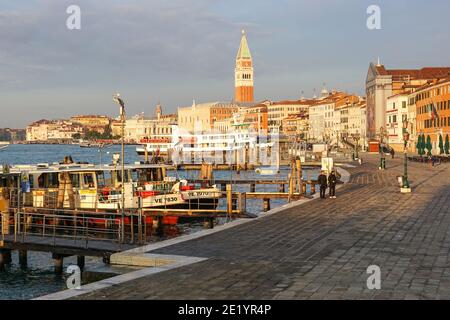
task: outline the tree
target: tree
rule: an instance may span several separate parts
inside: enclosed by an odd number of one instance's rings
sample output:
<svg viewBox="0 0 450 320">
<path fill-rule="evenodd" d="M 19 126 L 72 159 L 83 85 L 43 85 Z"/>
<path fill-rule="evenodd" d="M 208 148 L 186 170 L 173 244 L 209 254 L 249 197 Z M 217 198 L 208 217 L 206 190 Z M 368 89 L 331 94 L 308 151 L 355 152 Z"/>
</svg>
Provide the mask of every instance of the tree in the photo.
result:
<svg viewBox="0 0 450 320">
<path fill-rule="evenodd" d="M 419 155 L 422 155 L 422 137 L 423 136 L 419 135 L 417 140 L 416 147 L 417 151 Z"/>
<path fill-rule="evenodd" d="M 427 135 L 426 146 L 427 151 L 428 149 L 427 155 L 430 156 L 431 156 L 432 148 L 431 139 L 430 135 Z"/>
<path fill-rule="evenodd" d="M 443 138 L 441 134 L 439 136 L 439 144 L 440 154 L 443 154 L 444 152 Z"/>
<path fill-rule="evenodd" d="M 81 139 L 81 134 L 80 133 L 76 133 L 72 135 L 72 138 L 75 139 Z"/>
<path fill-rule="evenodd" d="M 449 138 L 448 134 L 446 134 L 444 147 L 444 151 L 446 155 L 449 155 L 450 153 L 450 147 Z"/>
</svg>

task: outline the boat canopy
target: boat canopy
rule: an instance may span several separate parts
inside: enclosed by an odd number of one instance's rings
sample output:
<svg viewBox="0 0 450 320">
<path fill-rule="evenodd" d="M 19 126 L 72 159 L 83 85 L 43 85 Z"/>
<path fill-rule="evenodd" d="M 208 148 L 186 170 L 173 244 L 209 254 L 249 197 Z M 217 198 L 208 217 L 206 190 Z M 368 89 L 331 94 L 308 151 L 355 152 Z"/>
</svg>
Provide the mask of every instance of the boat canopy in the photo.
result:
<svg viewBox="0 0 450 320">
<path fill-rule="evenodd" d="M 113 171 L 121 170 L 121 165 L 105 164 L 106 165 L 84 164 L 79 164 L 76 163 L 72 164 L 48 164 L 26 165 L 14 165 L 9 167 L 9 174 L 19 174 L 22 172 L 26 172 L 30 174 L 37 173 L 49 173 L 72 172 Z M 169 166 L 161 164 L 144 164 L 141 163 L 137 164 L 125 164 L 125 170 L 145 169 L 168 168 Z M 4 171 L 3 170 L 3 166 L 0 166 L 0 172 Z"/>
</svg>

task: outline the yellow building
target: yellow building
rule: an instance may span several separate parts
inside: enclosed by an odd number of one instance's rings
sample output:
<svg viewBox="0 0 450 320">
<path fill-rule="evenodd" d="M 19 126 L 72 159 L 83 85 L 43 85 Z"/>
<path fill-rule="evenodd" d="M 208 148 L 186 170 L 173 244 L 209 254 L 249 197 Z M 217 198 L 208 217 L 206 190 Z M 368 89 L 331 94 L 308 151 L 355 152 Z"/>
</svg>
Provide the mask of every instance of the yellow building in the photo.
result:
<svg viewBox="0 0 450 320">
<path fill-rule="evenodd" d="M 102 115 L 79 115 L 77 116 L 71 117 L 71 121 L 79 124 L 84 127 L 86 131 L 94 131 L 99 133 L 102 134 L 109 128 L 111 120 L 109 117 Z"/>
</svg>

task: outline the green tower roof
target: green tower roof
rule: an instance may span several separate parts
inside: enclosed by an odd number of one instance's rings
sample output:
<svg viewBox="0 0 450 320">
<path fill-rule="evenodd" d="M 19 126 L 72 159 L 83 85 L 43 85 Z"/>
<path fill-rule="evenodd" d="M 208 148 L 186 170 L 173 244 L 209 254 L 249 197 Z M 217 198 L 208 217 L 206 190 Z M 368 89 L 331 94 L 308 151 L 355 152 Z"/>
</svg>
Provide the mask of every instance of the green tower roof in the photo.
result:
<svg viewBox="0 0 450 320">
<path fill-rule="evenodd" d="M 242 36 L 240 46 L 237 55 L 237 60 L 240 59 L 252 59 L 248 45 L 245 31 L 243 29 L 242 33 Z"/>
</svg>

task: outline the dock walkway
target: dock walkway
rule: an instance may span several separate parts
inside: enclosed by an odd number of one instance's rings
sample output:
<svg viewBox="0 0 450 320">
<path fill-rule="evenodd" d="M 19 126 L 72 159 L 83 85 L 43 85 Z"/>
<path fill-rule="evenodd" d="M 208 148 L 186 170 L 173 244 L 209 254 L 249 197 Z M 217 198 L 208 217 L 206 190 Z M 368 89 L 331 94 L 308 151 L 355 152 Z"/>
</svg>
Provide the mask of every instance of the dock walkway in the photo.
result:
<svg viewBox="0 0 450 320">
<path fill-rule="evenodd" d="M 387 171 L 378 171 L 379 156 L 363 154 L 364 162 L 362 166 L 347 169 L 351 174 L 350 182 L 338 190 L 337 199 L 313 200 L 268 216 L 202 237 L 154 250 L 154 254 L 174 255 L 207 258 L 198 262 L 101 289 L 76 297 L 76 299 L 409 299 L 450 299 L 450 269 L 449 258 L 450 236 L 450 172 L 448 163 L 433 167 L 420 163 L 409 163 L 409 177 L 413 190 L 411 194 L 400 194 L 396 177 L 403 173 L 402 157 L 387 160 Z M 366 286 L 368 275 L 366 271 L 369 265 L 378 265 L 381 269 L 381 290 L 369 290 Z"/>
</svg>

